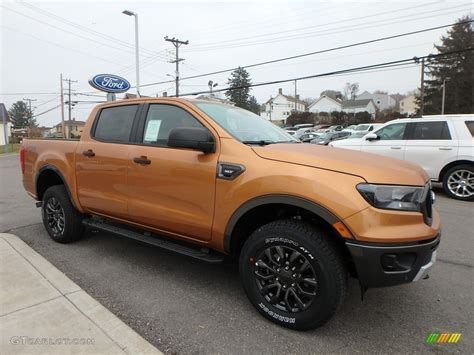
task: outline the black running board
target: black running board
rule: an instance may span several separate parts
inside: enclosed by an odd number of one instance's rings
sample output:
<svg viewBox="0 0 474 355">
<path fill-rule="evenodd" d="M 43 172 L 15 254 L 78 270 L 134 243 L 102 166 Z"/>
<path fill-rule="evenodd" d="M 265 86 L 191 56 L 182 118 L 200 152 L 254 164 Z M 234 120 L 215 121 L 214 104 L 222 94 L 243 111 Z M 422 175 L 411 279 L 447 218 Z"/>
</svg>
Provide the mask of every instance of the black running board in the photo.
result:
<svg viewBox="0 0 474 355">
<path fill-rule="evenodd" d="M 199 249 L 199 247 L 192 247 L 184 245 L 179 242 L 176 242 L 161 238 L 153 234 L 146 232 L 146 234 L 134 231 L 91 218 L 83 220 L 83 224 L 91 228 L 107 232 L 120 236 L 135 240 L 140 242 L 158 247 L 210 263 L 221 263 L 224 259 L 223 255 L 214 254 L 206 248 Z"/>
</svg>

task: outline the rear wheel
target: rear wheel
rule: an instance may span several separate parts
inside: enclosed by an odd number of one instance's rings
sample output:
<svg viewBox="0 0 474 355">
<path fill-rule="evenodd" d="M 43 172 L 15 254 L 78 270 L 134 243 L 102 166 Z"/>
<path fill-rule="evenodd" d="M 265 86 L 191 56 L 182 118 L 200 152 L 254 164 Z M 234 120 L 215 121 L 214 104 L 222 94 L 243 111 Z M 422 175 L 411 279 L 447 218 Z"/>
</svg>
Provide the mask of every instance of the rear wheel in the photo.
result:
<svg viewBox="0 0 474 355">
<path fill-rule="evenodd" d="M 83 216 L 76 210 L 71 201 L 64 185 L 57 185 L 49 188 L 44 192 L 42 207 L 42 215 L 43 223 L 50 237 L 57 242 L 64 243 L 75 241 L 82 237 L 84 229 L 82 222 Z"/>
<path fill-rule="evenodd" d="M 283 220 L 270 223 L 260 228 L 251 235 L 244 245 L 240 258 L 240 273 L 243 285 L 247 295 L 251 302 L 262 315 L 273 322 L 289 328 L 302 330 L 315 328 L 321 326 L 329 320 L 343 301 L 346 289 L 347 274 L 337 248 L 330 241 L 323 230 L 302 222 L 294 220 Z"/>
<path fill-rule="evenodd" d="M 469 165 L 459 165 L 453 167 L 446 172 L 443 179 L 443 187 L 447 195 L 452 198 L 467 201 L 474 201 L 474 167 Z"/>
</svg>

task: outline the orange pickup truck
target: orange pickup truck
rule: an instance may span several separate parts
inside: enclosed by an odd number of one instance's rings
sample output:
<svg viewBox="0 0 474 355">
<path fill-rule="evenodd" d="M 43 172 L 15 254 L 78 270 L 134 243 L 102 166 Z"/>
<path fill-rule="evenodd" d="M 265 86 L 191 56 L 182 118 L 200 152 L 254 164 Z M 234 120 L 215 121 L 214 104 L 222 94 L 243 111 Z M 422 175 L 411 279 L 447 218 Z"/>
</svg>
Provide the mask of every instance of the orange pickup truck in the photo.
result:
<svg viewBox="0 0 474 355">
<path fill-rule="evenodd" d="M 87 228 L 105 231 L 214 263 L 222 262 L 225 253 L 238 258 L 242 283 L 249 300 L 262 315 L 274 322 L 293 329 L 311 329 L 324 324 L 334 313 L 344 299 L 348 274 L 358 278 L 363 293 L 368 288 L 401 284 L 424 279 L 435 260 L 440 237 L 440 218 L 432 206 L 434 199 L 428 176 L 420 167 L 403 161 L 354 151 L 302 143 L 271 123 L 247 111 L 211 100 L 174 98 L 142 98 L 104 103 L 92 110 L 80 141 L 24 139 L 20 154 L 24 188 L 41 209 L 45 228 L 54 241 L 65 243 L 79 239 Z"/>
</svg>

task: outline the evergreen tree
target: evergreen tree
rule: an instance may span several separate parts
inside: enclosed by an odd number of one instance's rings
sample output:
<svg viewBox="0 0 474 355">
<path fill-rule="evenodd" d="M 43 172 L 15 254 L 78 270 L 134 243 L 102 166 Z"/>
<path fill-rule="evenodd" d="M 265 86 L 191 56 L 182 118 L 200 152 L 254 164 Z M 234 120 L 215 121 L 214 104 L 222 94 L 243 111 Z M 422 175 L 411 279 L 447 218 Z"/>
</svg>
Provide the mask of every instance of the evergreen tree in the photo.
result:
<svg viewBox="0 0 474 355">
<path fill-rule="evenodd" d="M 446 80 L 445 100 L 445 114 L 453 114 L 474 113 L 473 91 L 474 87 L 474 54 L 471 50 L 463 53 L 439 57 L 431 59 L 427 64 L 427 79 L 424 85 L 424 114 L 441 114 L 442 100 L 443 81 Z M 473 23 L 461 23 L 467 21 L 472 21 L 472 16 L 467 16 L 458 20 L 458 23 L 441 38 L 441 45 L 434 45 L 440 54 L 455 51 L 462 50 L 473 47 L 474 41 Z M 418 104 L 422 103 L 418 94 L 417 99 Z"/>
<path fill-rule="evenodd" d="M 255 97 L 256 96 L 250 96 L 249 102 L 248 103 L 249 107 L 248 109 L 252 112 L 258 115 L 260 115 L 260 105 L 257 101 Z"/>
<path fill-rule="evenodd" d="M 225 91 L 225 96 L 238 107 L 250 110 L 250 89 L 249 85 L 251 85 L 250 75 L 243 67 L 239 67 L 232 72 L 230 77 L 227 83 L 232 90 Z M 232 89 L 237 88 L 239 89 Z"/>
<path fill-rule="evenodd" d="M 24 101 L 18 101 L 13 103 L 8 112 L 11 119 L 15 127 L 33 127 L 37 126 L 36 119 L 32 117 L 33 115 L 27 105 Z"/>
</svg>

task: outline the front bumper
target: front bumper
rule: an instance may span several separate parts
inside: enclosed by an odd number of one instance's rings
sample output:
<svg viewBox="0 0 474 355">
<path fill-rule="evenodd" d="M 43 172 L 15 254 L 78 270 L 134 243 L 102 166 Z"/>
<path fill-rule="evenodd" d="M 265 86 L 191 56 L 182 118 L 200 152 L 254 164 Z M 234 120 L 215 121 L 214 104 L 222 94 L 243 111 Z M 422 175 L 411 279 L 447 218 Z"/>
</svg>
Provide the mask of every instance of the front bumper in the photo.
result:
<svg viewBox="0 0 474 355">
<path fill-rule="evenodd" d="M 351 241 L 346 242 L 347 247 L 352 257 L 360 284 L 365 288 L 391 286 L 420 280 L 426 276 L 428 271 L 433 265 L 436 259 L 436 251 L 440 242 L 440 233 L 434 239 L 417 243 L 390 245 L 375 243 L 366 243 Z"/>
</svg>

